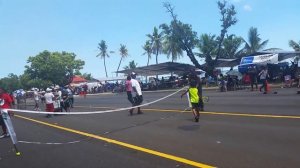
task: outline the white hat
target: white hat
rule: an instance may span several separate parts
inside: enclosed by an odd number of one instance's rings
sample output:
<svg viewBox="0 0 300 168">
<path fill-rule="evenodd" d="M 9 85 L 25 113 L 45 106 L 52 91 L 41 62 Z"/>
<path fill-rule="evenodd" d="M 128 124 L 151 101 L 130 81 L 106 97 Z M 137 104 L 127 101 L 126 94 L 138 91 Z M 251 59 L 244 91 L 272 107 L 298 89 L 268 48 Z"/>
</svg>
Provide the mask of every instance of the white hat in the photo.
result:
<svg viewBox="0 0 300 168">
<path fill-rule="evenodd" d="M 48 92 L 52 91 L 52 89 L 48 88 L 45 90 Z"/>
<path fill-rule="evenodd" d="M 131 72 L 131 75 L 135 75 L 136 73 L 135 72 Z"/>
</svg>

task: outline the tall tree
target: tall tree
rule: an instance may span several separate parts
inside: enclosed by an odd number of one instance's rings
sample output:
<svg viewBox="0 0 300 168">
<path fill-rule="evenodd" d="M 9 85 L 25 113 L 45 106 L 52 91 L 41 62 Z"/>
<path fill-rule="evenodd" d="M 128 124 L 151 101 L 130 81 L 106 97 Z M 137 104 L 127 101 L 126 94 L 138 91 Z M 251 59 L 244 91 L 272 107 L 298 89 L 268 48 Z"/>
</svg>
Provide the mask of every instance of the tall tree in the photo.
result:
<svg viewBox="0 0 300 168">
<path fill-rule="evenodd" d="M 257 28 L 252 27 L 249 29 L 248 36 L 248 41 L 249 42 L 245 41 L 245 45 L 244 50 L 245 50 L 245 54 L 250 55 L 248 54 L 252 54 L 260 50 L 261 50 L 267 45 L 268 41 L 269 40 L 266 40 L 262 42 L 262 40 L 259 36 L 257 29 Z"/>
<path fill-rule="evenodd" d="M 300 40 L 299 43 L 296 42 L 292 40 L 289 41 L 289 46 L 291 47 L 296 51 L 300 51 Z"/>
<path fill-rule="evenodd" d="M 128 56 L 128 51 L 125 45 L 120 44 L 120 49 L 119 50 L 121 57 L 118 67 L 117 71 L 120 71 L 119 70 L 119 68 L 121 64 L 122 60 Z M 117 72 L 117 76 L 118 76 L 118 72 Z"/>
<path fill-rule="evenodd" d="M 227 35 L 223 42 L 223 48 L 222 53 L 224 54 L 220 57 L 223 58 L 228 59 L 241 58 L 243 55 L 243 49 L 240 48 L 243 43 L 244 43 L 243 38 L 235 36 L 236 35 Z"/>
<path fill-rule="evenodd" d="M 171 4 L 167 2 L 168 3 L 164 3 L 164 6 L 170 14 L 172 18 L 170 25 L 164 24 L 163 23 L 160 27 L 165 31 L 163 32 L 167 35 L 174 35 L 174 41 L 175 39 L 183 51 L 184 50 L 191 61 L 197 68 L 205 70 L 205 67 L 201 66 L 195 56 L 192 50 L 193 50 L 198 43 L 197 34 L 196 32 L 192 30 L 192 26 L 188 24 L 185 24 L 178 20 L 176 14 L 174 14 L 174 8 Z"/>
<path fill-rule="evenodd" d="M 170 34 L 165 34 L 165 36 L 163 42 L 163 51 L 166 55 L 167 53 L 167 58 L 169 59 L 171 57 L 172 62 L 176 61 L 178 58 L 182 57 L 183 53 L 183 51 L 180 46 L 180 45 L 177 40 L 176 36 L 172 33 Z"/>
<path fill-rule="evenodd" d="M 10 93 L 18 89 L 22 88 L 19 78 L 17 75 L 10 73 L 8 76 L 1 79 L 0 80 L 0 87 L 2 88 L 9 93 Z"/>
<path fill-rule="evenodd" d="M 299 43 L 296 42 L 292 40 L 289 41 L 289 46 L 293 48 L 295 51 L 300 52 L 300 40 Z M 300 58 L 299 53 L 297 57 L 296 56 L 294 62 L 297 63 L 299 62 Z"/>
<path fill-rule="evenodd" d="M 223 41 L 228 30 L 232 25 L 236 24 L 237 20 L 235 16 L 236 14 L 235 8 L 234 5 L 229 5 L 231 6 L 227 7 L 227 1 L 224 0 L 223 2 L 219 1 L 217 2 L 219 10 L 220 10 L 221 18 L 222 25 L 220 26 L 222 27 L 220 35 L 218 38 L 218 43 L 217 56 L 215 60 L 215 62 L 221 57 L 221 55 L 220 57 Z"/>
<path fill-rule="evenodd" d="M 144 50 L 145 52 L 141 55 L 147 55 L 147 67 L 149 64 L 149 60 L 150 62 L 152 52 L 151 43 L 148 39 L 146 42 L 142 47 Z"/>
<path fill-rule="evenodd" d="M 49 81 L 53 84 L 57 84 L 61 86 L 62 86 L 69 83 L 74 73 L 74 71 L 82 69 L 85 62 L 79 59 L 76 59 L 76 55 L 74 53 L 60 52 L 54 52 L 44 51 L 33 57 L 29 57 L 27 61 L 28 65 L 25 66 L 25 74 L 29 75 L 30 79 L 38 81 L 41 80 L 45 81 Z"/>
<path fill-rule="evenodd" d="M 208 74 L 212 74 L 214 69 L 214 59 L 216 58 L 217 48 L 218 43 L 215 35 L 203 34 L 200 36 L 199 43 L 198 47 L 200 51 L 199 57 L 205 58 L 206 65 L 206 71 Z"/>
<path fill-rule="evenodd" d="M 148 36 L 152 45 L 152 50 L 153 54 L 157 55 L 156 56 L 156 64 L 158 64 L 158 55 L 162 53 L 162 49 L 163 33 L 161 32 L 159 33 L 157 28 L 155 26 L 152 34 L 147 34 L 147 38 Z"/>
<path fill-rule="evenodd" d="M 122 68 L 126 69 L 124 70 L 131 69 L 135 69 L 136 68 L 138 64 L 133 61 L 135 60 L 133 60 L 128 63 L 130 64 Z"/>
<path fill-rule="evenodd" d="M 107 46 L 105 41 L 103 40 L 102 39 L 100 43 L 98 43 L 98 48 L 100 52 L 96 57 L 99 57 L 104 60 L 104 65 L 105 69 L 106 77 L 108 77 L 107 72 L 106 65 L 106 61 L 105 61 L 109 56 L 107 52 Z"/>
</svg>

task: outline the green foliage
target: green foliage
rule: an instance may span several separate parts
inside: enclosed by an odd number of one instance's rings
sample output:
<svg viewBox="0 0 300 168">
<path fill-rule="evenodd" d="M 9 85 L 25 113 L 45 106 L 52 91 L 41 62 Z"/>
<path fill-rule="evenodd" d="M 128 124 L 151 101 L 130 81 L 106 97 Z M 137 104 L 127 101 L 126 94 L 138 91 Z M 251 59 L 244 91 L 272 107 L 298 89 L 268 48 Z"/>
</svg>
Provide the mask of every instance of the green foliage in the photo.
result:
<svg viewBox="0 0 300 168">
<path fill-rule="evenodd" d="M 241 46 L 244 42 L 243 38 L 235 36 L 236 35 L 226 35 L 228 36 L 224 39 L 223 43 L 222 56 L 220 58 L 230 59 L 241 58 L 243 55 L 243 49 L 240 48 Z"/>
<path fill-rule="evenodd" d="M 236 24 L 237 22 L 237 20 L 235 16 L 236 14 L 235 8 L 233 5 L 227 6 L 227 1 L 224 0 L 223 2 L 219 1 L 217 2 L 219 10 L 220 10 L 221 18 L 220 22 L 221 21 L 222 22 L 221 27 L 222 27 L 220 35 L 218 38 L 218 43 L 217 56 L 215 60 L 215 62 L 217 61 L 220 56 L 222 48 L 223 42 L 223 41 L 228 30 L 231 26 Z"/>
<path fill-rule="evenodd" d="M 133 61 L 135 60 L 133 60 L 128 63 L 130 64 L 122 68 L 126 69 L 124 70 L 131 69 L 135 69 L 136 68 L 138 64 Z"/>
<path fill-rule="evenodd" d="M 10 93 L 16 90 L 21 88 L 21 84 L 19 80 L 19 77 L 17 75 L 10 73 L 8 76 L 1 79 L 0 80 L 0 88 L 2 88 L 9 93 Z"/>
<path fill-rule="evenodd" d="M 261 50 L 267 45 L 268 41 L 269 40 L 266 40 L 262 42 L 261 42 L 262 40 L 259 36 L 257 29 L 257 28 L 252 27 L 249 29 L 248 36 L 248 43 L 246 40 L 245 43 L 246 43 L 244 49 L 246 51 L 244 51 L 246 55 L 252 54 L 260 50 Z"/>
<path fill-rule="evenodd" d="M 177 43 L 176 46 L 177 46 L 186 52 L 186 53 L 195 66 L 201 69 L 203 69 L 203 68 L 196 59 L 194 54 L 192 50 L 195 48 L 198 43 L 197 34 L 196 32 L 192 30 L 192 26 L 188 24 L 185 24 L 180 21 L 176 19 L 175 15 L 173 13 L 173 8 L 169 5 L 171 4 L 165 4 L 165 6 L 169 11 L 173 17 L 173 19 L 170 24 L 171 25 L 163 24 L 160 26 L 163 30 L 164 33 L 167 37 L 172 38 L 172 43 Z"/>
<path fill-rule="evenodd" d="M 93 78 L 91 74 L 92 73 L 85 73 L 81 76 L 85 79 L 88 80 L 92 80 Z"/>
<path fill-rule="evenodd" d="M 27 63 L 30 64 L 25 66 L 25 71 L 24 76 L 25 74 L 24 80 L 31 83 L 31 84 L 38 85 L 40 81 L 44 81 L 42 85 L 45 85 L 50 83 L 58 85 L 64 85 L 68 84 L 70 79 L 73 75 L 75 70 L 79 70 L 82 69 L 85 62 L 79 59 L 75 60 L 76 56 L 74 53 L 61 52 L 54 52 L 44 51 L 33 57 L 29 57 Z M 29 78 L 30 80 L 27 79 Z"/>
<path fill-rule="evenodd" d="M 128 56 L 128 51 L 126 47 L 126 45 L 120 44 L 120 48 L 119 51 L 121 56 L 117 71 L 119 71 L 119 68 L 121 64 L 122 60 Z M 118 72 L 117 75 L 118 77 Z"/>
<path fill-rule="evenodd" d="M 200 36 L 199 43 L 198 47 L 200 51 L 199 57 L 205 58 L 206 65 L 207 65 L 205 70 L 208 74 L 212 74 L 215 67 L 214 64 L 214 59 L 212 59 L 216 57 L 218 43 L 215 35 L 203 34 Z"/>
<path fill-rule="evenodd" d="M 155 26 L 152 34 L 147 34 L 147 36 L 149 39 L 151 45 L 152 51 L 152 53 L 156 55 L 156 64 L 158 64 L 158 55 L 162 53 L 163 49 L 162 43 L 163 39 L 163 32 L 161 32 L 159 33 L 157 28 Z"/>
<path fill-rule="evenodd" d="M 289 46 L 291 47 L 296 51 L 300 51 L 300 40 L 299 43 L 296 42 L 292 40 L 289 41 Z"/>
<path fill-rule="evenodd" d="M 172 33 L 166 33 L 164 37 L 163 44 L 163 52 L 168 55 L 167 56 L 168 60 L 171 57 L 172 62 L 176 61 L 179 58 L 183 56 L 183 51 L 180 45 L 180 43 L 178 43 L 178 39 L 177 39 L 176 35 L 171 32 Z"/>
<path fill-rule="evenodd" d="M 142 47 L 144 50 L 145 52 L 141 55 L 147 55 L 147 67 L 149 65 L 149 61 L 151 58 L 152 51 L 151 44 L 151 43 L 148 39 L 146 42 Z"/>
<path fill-rule="evenodd" d="M 96 57 L 100 57 L 100 58 L 104 59 L 104 65 L 105 69 L 106 77 L 108 77 L 107 73 L 106 64 L 106 57 L 108 58 L 109 56 L 107 52 L 107 46 L 105 41 L 103 40 L 102 39 L 100 43 L 98 43 L 98 48 L 100 52 L 99 53 Z"/>
</svg>

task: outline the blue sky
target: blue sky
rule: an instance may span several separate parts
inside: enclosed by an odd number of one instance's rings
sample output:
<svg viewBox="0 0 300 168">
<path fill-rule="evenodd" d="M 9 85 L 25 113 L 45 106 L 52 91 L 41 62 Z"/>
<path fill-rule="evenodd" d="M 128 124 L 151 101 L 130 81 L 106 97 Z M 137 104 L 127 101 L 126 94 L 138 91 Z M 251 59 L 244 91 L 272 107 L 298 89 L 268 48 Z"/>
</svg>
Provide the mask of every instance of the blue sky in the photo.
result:
<svg viewBox="0 0 300 168">
<path fill-rule="evenodd" d="M 129 61 L 134 60 L 138 63 L 138 66 L 144 66 L 147 62 L 146 56 L 142 56 L 143 52 L 142 46 L 147 39 L 146 34 L 152 33 L 154 26 L 158 26 L 163 23 L 169 23 L 171 19 L 169 15 L 163 7 L 163 0 L 45 0 L 0 0 L 0 51 L 1 65 L 0 78 L 4 77 L 11 73 L 19 75 L 23 74 L 28 57 L 36 55 L 44 50 L 74 52 L 78 58 L 84 60 L 86 64 L 81 72 L 91 73 L 93 77 L 99 78 L 105 76 L 103 60 L 95 56 L 98 54 L 97 45 L 101 40 L 105 40 L 108 46 L 108 50 L 115 51 L 107 60 L 107 68 L 109 76 L 113 76 L 117 68 L 120 57 L 118 53 L 121 44 L 126 44 L 130 56 L 122 62 L 121 68 L 127 65 Z M 300 0 L 294 0 L 278 1 L 270 0 L 230 0 L 228 1 L 236 7 L 238 23 L 229 29 L 229 33 L 235 34 L 246 39 L 248 31 L 251 26 L 258 28 L 258 32 L 263 40 L 270 40 L 266 48 L 278 47 L 287 50 L 292 50 L 288 45 L 288 40 L 300 41 Z M 169 2 L 175 6 L 175 11 L 181 21 L 192 25 L 193 29 L 197 32 L 199 37 L 202 33 L 207 33 L 219 35 L 220 29 L 220 15 L 217 6 L 216 0 L 170 0 Z M 185 56 L 177 61 L 192 64 L 188 57 Z M 163 62 L 168 61 L 165 55 L 159 55 L 159 62 Z M 151 64 L 155 64 L 155 56 L 152 57 Z"/>
</svg>

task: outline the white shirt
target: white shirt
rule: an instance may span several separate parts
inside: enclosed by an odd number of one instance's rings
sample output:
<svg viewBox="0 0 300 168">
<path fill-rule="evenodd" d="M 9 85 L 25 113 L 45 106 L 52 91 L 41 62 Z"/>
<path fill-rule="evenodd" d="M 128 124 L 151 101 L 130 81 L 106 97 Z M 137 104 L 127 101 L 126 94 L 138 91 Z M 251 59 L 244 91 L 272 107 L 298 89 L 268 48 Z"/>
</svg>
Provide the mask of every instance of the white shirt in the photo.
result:
<svg viewBox="0 0 300 168">
<path fill-rule="evenodd" d="M 39 95 L 37 91 L 34 91 L 34 100 L 38 101 L 39 99 Z"/>
<path fill-rule="evenodd" d="M 139 82 L 135 79 L 131 79 L 132 87 L 136 89 L 137 93 L 137 95 L 140 95 L 138 96 L 142 95 L 141 87 L 140 86 Z"/>
<path fill-rule="evenodd" d="M 44 95 L 46 104 L 52 104 L 53 103 L 53 99 L 54 97 L 53 93 L 49 92 L 50 93 L 47 93 Z"/>
<path fill-rule="evenodd" d="M 262 70 L 260 73 L 260 79 L 262 80 L 266 79 L 268 75 L 268 71 L 266 70 Z"/>
</svg>

